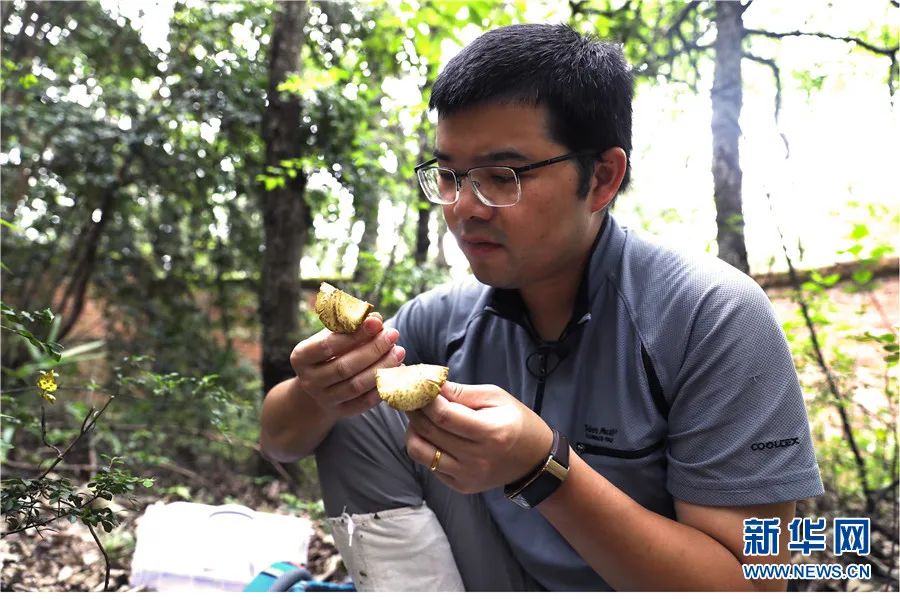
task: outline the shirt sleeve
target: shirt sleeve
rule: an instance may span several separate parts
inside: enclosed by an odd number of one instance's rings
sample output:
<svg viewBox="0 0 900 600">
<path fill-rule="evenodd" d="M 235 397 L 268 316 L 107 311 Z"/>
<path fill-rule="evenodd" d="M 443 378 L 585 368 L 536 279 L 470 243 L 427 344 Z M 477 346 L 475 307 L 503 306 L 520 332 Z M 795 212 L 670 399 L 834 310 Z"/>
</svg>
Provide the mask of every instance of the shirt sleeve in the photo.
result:
<svg viewBox="0 0 900 600">
<path fill-rule="evenodd" d="M 442 364 L 438 358 L 437 341 L 439 337 L 432 324 L 426 300 L 422 296 L 418 296 L 402 306 L 397 313 L 386 321 L 384 325 L 398 329 L 400 336 L 397 344 L 405 349 L 406 353 L 404 364 L 408 365 L 421 363 L 436 364 Z"/>
<path fill-rule="evenodd" d="M 750 278 L 734 278 L 714 285 L 702 296 L 692 315 L 684 359 L 677 375 L 669 419 L 667 488 L 673 496 L 687 502 L 704 505 L 745 505 L 775 503 L 817 496 L 824 492 L 812 442 L 805 405 L 788 344 L 768 297 Z"/>
</svg>

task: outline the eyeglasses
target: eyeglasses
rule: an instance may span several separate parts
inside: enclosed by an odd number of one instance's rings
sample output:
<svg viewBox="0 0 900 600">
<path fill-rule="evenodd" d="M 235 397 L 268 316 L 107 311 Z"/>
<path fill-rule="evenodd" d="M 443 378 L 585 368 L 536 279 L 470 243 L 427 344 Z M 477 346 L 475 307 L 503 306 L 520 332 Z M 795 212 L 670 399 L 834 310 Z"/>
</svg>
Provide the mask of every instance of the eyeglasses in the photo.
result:
<svg viewBox="0 0 900 600">
<path fill-rule="evenodd" d="M 434 158 L 415 167 L 419 183 L 429 201 L 441 205 L 452 205 L 458 201 L 463 178 L 468 178 L 475 194 L 482 203 L 490 207 L 508 207 L 517 204 L 521 197 L 521 186 L 518 174 L 588 154 L 599 154 L 598 150 L 590 150 L 567 154 L 519 167 L 497 166 L 481 166 L 471 168 L 459 174 L 451 169 L 434 166 L 438 159 Z"/>
</svg>

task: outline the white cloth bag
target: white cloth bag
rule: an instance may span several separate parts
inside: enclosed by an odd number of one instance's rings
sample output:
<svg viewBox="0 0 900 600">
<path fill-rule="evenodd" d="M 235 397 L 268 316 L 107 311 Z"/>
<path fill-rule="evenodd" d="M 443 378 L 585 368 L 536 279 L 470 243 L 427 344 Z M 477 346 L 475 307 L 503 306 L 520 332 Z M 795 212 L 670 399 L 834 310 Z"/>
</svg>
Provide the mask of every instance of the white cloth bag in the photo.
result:
<svg viewBox="0 0 900 600">
<path fill-rule="evenodd" d="M 444 531 L 432 510 L 424 503 L 417 507 L 405 507 L 368 514 L 352 515 L 344 514 L 338 517 L 328 519 L 336 545 L 358 591 L 465 591 L 464 587 Z"/>
</svg>

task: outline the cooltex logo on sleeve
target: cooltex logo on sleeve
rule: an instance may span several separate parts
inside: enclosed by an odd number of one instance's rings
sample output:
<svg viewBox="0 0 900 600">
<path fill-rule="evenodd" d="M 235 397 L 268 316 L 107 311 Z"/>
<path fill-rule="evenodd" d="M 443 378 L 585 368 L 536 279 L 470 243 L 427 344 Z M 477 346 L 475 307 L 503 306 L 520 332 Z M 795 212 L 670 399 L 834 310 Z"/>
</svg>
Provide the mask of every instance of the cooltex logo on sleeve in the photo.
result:
<svg viewBox="0 0 900 600">
<path fill-rule="evenodd" d="M 787 438 L 779 440 L 763 442 L 758 442 L 751 445 L 750 449 L 754 451 L 788 447 L 800 444 L 799 437 L 794 437 L 792 438 Z"/>
</svg>

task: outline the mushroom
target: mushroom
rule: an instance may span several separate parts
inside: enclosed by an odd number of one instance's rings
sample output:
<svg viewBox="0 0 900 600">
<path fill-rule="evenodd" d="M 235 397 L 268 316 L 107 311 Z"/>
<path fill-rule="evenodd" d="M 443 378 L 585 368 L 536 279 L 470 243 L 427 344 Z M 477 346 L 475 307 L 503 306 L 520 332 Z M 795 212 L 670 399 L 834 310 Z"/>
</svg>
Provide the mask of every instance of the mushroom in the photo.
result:
<svg viewBox="0 0 900 600">
<path fill-rule="evenodd" d="M 325 327 L 334 332 L 341 333 L 352 333 L 359 329 L 368 314 L 373 310 L 374 306 L 334 287 L 327 283 L 323 282 L 316 297 L 315 310 L 319 318 Z"/>
<path fill-rule="evenodd" d="M 449 369 L 443 366 L 426 364 L 418 364 L 391 368 L 376 369 L 376 385 L 379 396 L 393 408 L 404 411 L 412 411 L 425 407 L 436 398 L 443 383 L 447 380 Z"/>
</svg>

